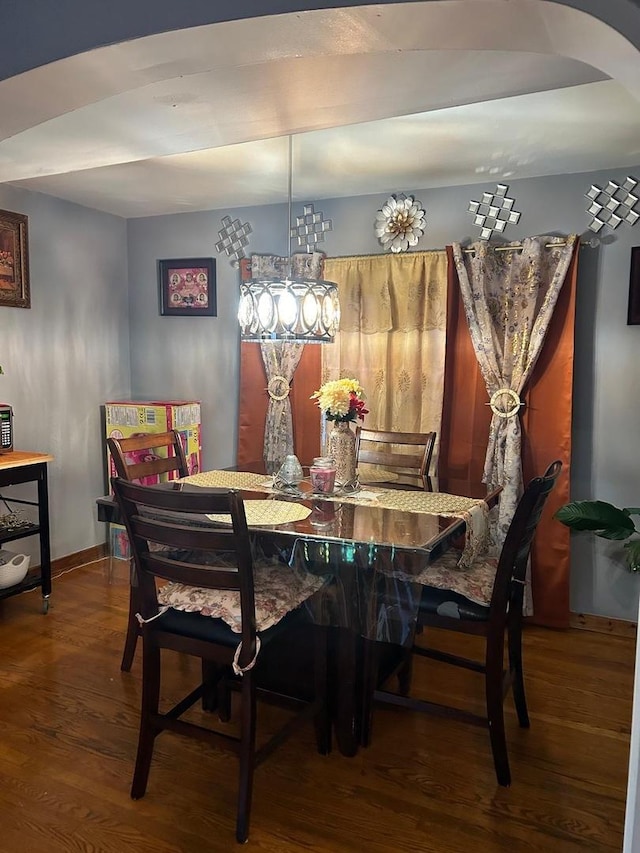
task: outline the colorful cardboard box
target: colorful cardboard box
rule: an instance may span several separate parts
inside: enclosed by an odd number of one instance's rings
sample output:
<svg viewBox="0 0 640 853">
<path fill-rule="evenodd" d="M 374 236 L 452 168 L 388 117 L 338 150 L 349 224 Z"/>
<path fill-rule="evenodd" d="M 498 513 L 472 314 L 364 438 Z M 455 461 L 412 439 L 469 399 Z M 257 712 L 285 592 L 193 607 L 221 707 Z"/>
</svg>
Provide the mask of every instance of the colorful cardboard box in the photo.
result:
<svg viewBox="0 0 640 853">
<path fill-rule="evenodd" d="M 161 433 L 173 429 L 177 430 L 181 438 L 190 475 L 201 471 L 201 407 L 199 401 L 112 401 L 105 403 L 105 437 L 126 438 L 142 433 L 147 434 Z M 121 525 L 111 523 L 109 531 L 110 554 L 117 559 L 130 559 L 130 548 L 125 528 Z M 144 478 L 146 484 L 152 484 L 164 480 L 176 478 L 176 471 Z M 115 467 L 107 448 L 107 490 L 111 491 L 110 478 L 116 475 Z M 153 451 L 166 455 L 168 449 L 159 448 Z M 139 451 L 143 455 L 137 461 L 142 461 L 145 451 Z"/>
<path fill-rule="evenodd" d="M 131 556 L 131 552 L 128 537 L 124 525 L 112 523 L 109 526 L 109 553 L 114 559 L 130 560 Z"/>
<path fill-rule="evenodd" d="M 161 433 L 173 429 L 177 430 L 181 438 L 185 452 L 189 473 L 198 473 L 201 469 L 201 407 L 199 401 L 113 401 L 105 403 L 105 437 L 126 438 L 139 434 Z M 110 490 L 110 478 L 116 475 L 115 467 L 107 448 L 107 482 Z M 145 478 L 145 484 L 152 484 L 159 481 L 175 478 L 175 471 L 167 474 Z M 167 450 L 160 449 L 157 451 L 166 455 Z M 145 451 L 139 451 L 142 455 L 138 461 L 142 461 Z"/>
</svg>

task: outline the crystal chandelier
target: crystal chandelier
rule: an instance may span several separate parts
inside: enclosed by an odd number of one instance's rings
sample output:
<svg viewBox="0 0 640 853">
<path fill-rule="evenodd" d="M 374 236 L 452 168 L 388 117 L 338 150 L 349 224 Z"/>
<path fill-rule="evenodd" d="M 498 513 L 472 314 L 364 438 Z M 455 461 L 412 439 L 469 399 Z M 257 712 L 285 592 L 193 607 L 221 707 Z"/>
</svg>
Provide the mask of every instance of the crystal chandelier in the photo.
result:
<svg viewBox="0 0 640 853">
<path fill-rule="evenodd" d="M 289 273 L 282 278 L 269 278 L 253 279 L 241 283 L 238 316 L 242 341 L 282 341 L 306 343 L 332 343 L 339 326 L 340 314 L 337 285 L 333 282 L 309 278 L 296 278 L 291 275 L 291 259 L 289 255 Z M 290 246 L 291 234 L 292 168 L 292 137 L 289 137 L 288 212 L 287 233 Z"/>
</svg>

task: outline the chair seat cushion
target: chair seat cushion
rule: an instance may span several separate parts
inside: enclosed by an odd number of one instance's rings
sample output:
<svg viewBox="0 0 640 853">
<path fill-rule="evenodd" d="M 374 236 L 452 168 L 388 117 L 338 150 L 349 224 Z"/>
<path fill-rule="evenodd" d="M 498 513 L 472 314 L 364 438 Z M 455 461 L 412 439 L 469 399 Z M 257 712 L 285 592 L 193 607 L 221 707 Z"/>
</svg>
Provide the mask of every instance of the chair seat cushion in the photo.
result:
<svg viewBox="0 0 640 853">
<path fill-rule="evenodd" d="M 475 560 L 469 568 L 459 567 L 460 551 L 451 549 L 423 569 L 413 580 L 424 586 L 420 609 L 454 618 L 484 620 L 488 618 L 489 608 L 497 567 L 497 559 L 485 557 Z"/>
<path fill-rule="evenodd" d="M 162 616 L 150 623 L 154 630 L 166 631 L 173 634 L 213 643 L 233 649 L 237 648 L 240 639 L 237 631 L 232 630 L 226 622 L 221 619 L 204 616 L 196 612 L 187 612 L 170 608 Z M 299 608 L 287 614 L 270 628 L 260 634 L 262 649 L 273 639 L 294 625 L 304 622 L 307 618 L 303 608 Z"/>
<path fill-rule="evenodd" d="M 304 572 L 294 571 L 281 563 L 272 561 L 254 562 L 254 583 L 256 630 L 261 633 L 276 625 L 286 614 L 295 609 L 324 585 L 326 578 Z M 201 588 L 172 582 L 158 589 L 158 603 L 178 610 L 196 613 L 224 621 L 236 634 L 241 632 L 241 618 L 240 595 L 238 591 Z"/>
</svg>

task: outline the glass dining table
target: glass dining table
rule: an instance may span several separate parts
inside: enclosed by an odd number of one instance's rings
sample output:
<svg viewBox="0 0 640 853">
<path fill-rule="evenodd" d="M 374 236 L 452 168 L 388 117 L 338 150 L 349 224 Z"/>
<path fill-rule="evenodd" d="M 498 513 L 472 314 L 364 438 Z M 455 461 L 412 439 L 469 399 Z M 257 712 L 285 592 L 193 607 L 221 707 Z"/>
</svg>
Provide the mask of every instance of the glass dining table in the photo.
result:
<svg viewBox="0 0 640 853">
<path fill-rule="evenodd" d="M 360 489 L 329 495 L 314 494 L 307 479 L 294 486 L 282 488 L 264 473 L 263 462 L 242 465 L 242 471 L 231 469 L 203 472 L 163 486 L 185 489 L 206 487 L 237 488 L 243 492 L 248 523 L 257 549 L 270 556 L 275 554 L 295 572 L 321 574 L 326 580 L 322 595 L 313 596 L 306 605 L 311 621 L 329 628 L 331 653 L 334 728 L 338 747 L 344 755 L 355 755 L 359 745 L 359 706 L 361 701 L 363 642 L 376 641 L 383 644 L 381 674 L 388 673 L 401 660 L 403 649 L 412 644 L 421 592 L 412 577 L 454 544 L 468 551 L 471 560 L 474 548 L 484 542 L 482 525 L 486 525 L 489 508 L 497 503 L 500 489 L 488 490 L 485 484 L 444 476 L 432 479 L 386 475 L 372 469 L 360 472 Z M 97 499 L 99 521 L 118 522 L 118 508 L 110 496 Z M 293 676 L 305 670 L 289 664 L 285 667 Z M 290 657 L 292 649 L 281 650 Z"/>
</svg>

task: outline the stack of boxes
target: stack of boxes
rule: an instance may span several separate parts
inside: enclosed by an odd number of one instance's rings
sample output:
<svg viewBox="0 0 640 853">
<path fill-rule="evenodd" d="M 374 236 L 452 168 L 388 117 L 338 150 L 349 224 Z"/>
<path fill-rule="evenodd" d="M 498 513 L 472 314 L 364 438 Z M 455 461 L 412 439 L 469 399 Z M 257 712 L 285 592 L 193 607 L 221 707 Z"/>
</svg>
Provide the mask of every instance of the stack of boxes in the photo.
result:
<svg viewBox="0 0 640 853">
<path fill-rule="evenodd" d="M 113 401 L 105 403 L 105 437 L 126 438 L 139 434 L 162 433 L 172 429 L 177 430 L 182 441 L 190 475 L 201 471 L 201 409 L 199 401 Z M 130 551 L 125 529 L 122 525 L 111 524 L 109 537 L 111 556 L 121 559 L 129 559 Z M 110 478 L 116 475 L 115 467 L 107 449 L 108 486 L 110 490 Z M 145 478 L 145 485 L 175 476 L 175 471 L 159 476 Z M 167 450 L 158 450 L 166 454 Z"/>
</svg>

